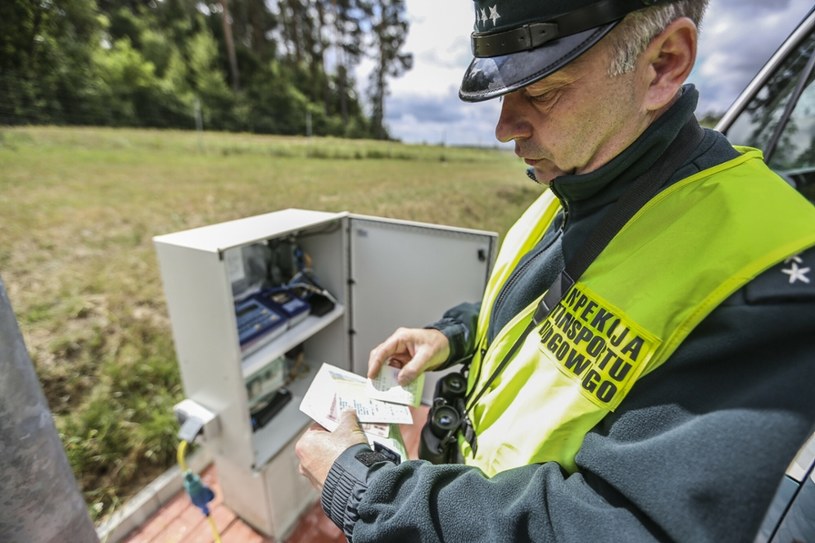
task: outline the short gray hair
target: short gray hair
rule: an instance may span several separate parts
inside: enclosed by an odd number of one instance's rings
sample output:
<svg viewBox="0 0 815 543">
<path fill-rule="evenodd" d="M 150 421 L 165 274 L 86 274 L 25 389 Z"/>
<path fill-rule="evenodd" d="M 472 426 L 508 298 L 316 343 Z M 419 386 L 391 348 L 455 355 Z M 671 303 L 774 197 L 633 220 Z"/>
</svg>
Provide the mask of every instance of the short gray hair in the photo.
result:
<svg viewBox="0 0 815 543">
<path fill-rule="evenodd" d="M 617 27 L 608 35 L 613 51 L 613 56 L 609 69 L 609 75 L 614 77 L 629 73 L 634 69 L 637 59 L 644 51 L 652 39 L 658 35 L 674 21 L 682 17 L 688 17 L 699 27 L 709 0 L 679 0 L 649 7 L 629 13 Z"/>
</svg>

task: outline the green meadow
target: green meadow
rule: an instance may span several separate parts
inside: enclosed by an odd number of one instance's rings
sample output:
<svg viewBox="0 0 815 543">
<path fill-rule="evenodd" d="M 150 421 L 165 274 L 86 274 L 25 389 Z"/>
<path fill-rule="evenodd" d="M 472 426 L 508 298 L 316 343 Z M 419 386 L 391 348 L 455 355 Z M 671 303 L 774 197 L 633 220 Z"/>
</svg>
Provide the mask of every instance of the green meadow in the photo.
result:
<svg viewBox="0 0 815 543">
<path fill-rule="evenodd" d="M 408 145 L 390 142 L 125 129 L 26 127 L 0 129 L 0 271 L 69 459 L 95 521 L 103 518 L 174 462 L 177 426 L 171 409 L 183 396 L 152 239 L 156 235 L 288 208 L 341 211 L 504 232 L 541 189 L 526 179 L 523 165 L 507 150 Z"/>
</svg>

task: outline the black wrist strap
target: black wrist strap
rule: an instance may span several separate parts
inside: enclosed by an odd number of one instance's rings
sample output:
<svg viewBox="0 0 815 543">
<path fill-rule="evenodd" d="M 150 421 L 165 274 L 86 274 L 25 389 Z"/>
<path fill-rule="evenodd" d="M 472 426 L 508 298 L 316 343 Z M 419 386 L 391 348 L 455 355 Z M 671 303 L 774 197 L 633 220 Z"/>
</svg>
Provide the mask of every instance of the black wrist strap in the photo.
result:
<svg viewBox="0 0 815 543">
<path fill-rule="evenodd" d="M 565 268 L 547 291 L 538 305 L 531 321 L 506 354 L 501 362 L 472 401 L 468 399 L 465 417 L 476 404 L 519 349 L 530 332 L 545 319 L 589 266 L 623 227 L 647 202 L 653 198 L 670 178 L 673 173 L 685 162 L 704 136 L 704 131 L 693 116 L 683 127 L 677 136 L 651 168 L 635 179 L 593 230 L 576 254 L 566 263 Z"/>
</svg>

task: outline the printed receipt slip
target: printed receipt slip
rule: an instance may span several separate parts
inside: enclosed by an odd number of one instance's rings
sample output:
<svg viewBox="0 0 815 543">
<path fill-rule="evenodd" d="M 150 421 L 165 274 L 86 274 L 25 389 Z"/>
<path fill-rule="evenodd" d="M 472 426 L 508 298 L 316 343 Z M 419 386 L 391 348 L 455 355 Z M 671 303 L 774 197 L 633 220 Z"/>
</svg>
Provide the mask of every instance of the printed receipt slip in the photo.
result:
<svg viewBox="0 0 815 543">
<path fill-rule="evenodd" d="M 400 369 L 392 366 L 384 366 L 375 378 L 366 380 L 370 396 L 374 399 L 417 407 L 421 401 L 425 375 L 421 374 L 415 381 L 404 387 L 398 384 L 397 377 Z"/>
<path fill-rule="evenodd" d="M 329 364 L 323 363 L 300 405 L 300 410 L 328 430 L 333 431 L 337 426 L 340 413 L 348 409 L 354 409 L 361 423 L 388 424 L 412 424 L 413 420 L 408 405 L 417 405 L 421 399 L 423 381 L 418 380 L 406 389 L 396 384 L 394 368 L 386 366 L 374 382 L 366 378 Z"/>
<path fill-rule="evenodd" d="M 408 456 L 398 425 L 414 423 L 408 405 L 417 405 L 421 399 L 423 379 L 419 379 L 408 388 L 400 387 L 396 382 L 396 369 L 389 366 L 385 367 L 374 381 L 328 364 L 323 363 L 300 404 L 300 410 L 332 433 L 337 427 L 340 414 L 347 409 L 354 409 L 371 447 L 376 443 L 383 445 L 400 456 L 402 460 L 407 460 Z"/>
</svg>

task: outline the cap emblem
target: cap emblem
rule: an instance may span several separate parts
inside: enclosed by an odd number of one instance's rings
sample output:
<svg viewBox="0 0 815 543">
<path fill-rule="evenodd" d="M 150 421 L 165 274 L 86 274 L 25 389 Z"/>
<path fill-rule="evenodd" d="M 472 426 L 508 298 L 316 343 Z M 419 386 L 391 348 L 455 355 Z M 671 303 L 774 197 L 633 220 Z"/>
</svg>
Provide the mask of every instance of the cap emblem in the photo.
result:
<svg viewBox="0 0 815 543">
<path fill-rule="evenodd" d="M 497 5 L 493 5 L 483 8 L 475 7 L 476 15 L 476 23 L 477 27 L 476 30 L 483 31 L 496 26 L 496 21 L 502 17 L 498 12 Z"/>
</svg>

